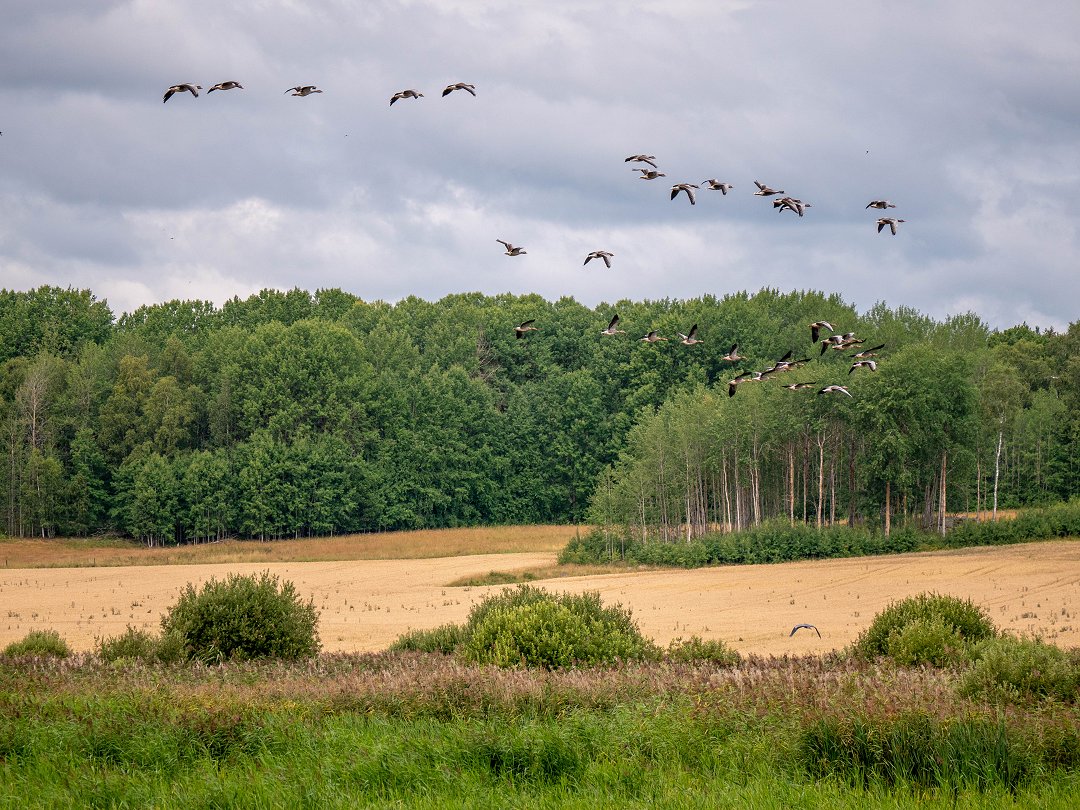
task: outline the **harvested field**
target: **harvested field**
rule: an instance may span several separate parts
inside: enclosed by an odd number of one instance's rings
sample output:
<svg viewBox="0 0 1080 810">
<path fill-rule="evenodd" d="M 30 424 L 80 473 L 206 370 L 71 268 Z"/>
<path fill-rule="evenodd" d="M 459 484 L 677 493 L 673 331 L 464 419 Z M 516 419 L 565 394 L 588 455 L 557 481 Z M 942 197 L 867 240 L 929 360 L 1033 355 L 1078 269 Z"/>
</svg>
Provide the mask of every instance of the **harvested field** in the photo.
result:
<svg viewBox="0 0 1080 810">
<path fill-rule="evenodd" d="M 928 590 L 968 597 L 986 609 L 1001 629 L 1038 635 L 1064 646 L 1080 646 L 1080 542 L 1052 542 L 877 557 L 689 570 L 642 570 L 534 581 L 553 590 L 598 590 L 605 600 L 630 606 L 643 631 L 661 644 L 689 635 L 722 639 L 742 653 L 820 653 L 847 645 L 889 601 Z M 495 587 L 451 587 L 448 583 L 500 571 L 516 572 L 549 568 L 555 562 L 553 550 L 404 560 L 349 560 L 301 562 L 261 562 L 113 567 L 8 569 L 0 571 L 0 646 L 37 629 L 56 629 L 77 651 L 93 648 L 95 638 L 118 635 L 129 625 L 157 630 L 161 615 L 188 582 L 200 584 L 211 577 L 267 571 L 294 582 L 303 597 L 312 596 L 321 613 L 320 634 L 327 651 L 372 651 L 384 649 L 403 631 L 463 621 L 472 605 Z M 804 631 L 789 639 L 790 627 L 803 621 L 817 625 L 823 637 Z"/>
</svg>

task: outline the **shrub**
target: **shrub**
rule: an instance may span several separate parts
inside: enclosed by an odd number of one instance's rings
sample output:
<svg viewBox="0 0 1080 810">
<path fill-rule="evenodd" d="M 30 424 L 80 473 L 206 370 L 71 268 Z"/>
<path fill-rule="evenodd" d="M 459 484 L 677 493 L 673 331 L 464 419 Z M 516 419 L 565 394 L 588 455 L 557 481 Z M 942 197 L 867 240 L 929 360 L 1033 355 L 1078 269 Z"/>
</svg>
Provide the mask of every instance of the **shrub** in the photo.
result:
<svg viewBox="0 0 1080 810">
<path fill-rule="evenodd" d="M 4 650 L 4 655 L 15 656 L 19 655 L 34 656 L 49 656 L 59 658 L 66 658 L 71 655 L 71 650 L 56 630 L 45 630 L 43 631 L 31 631 L 23 639 L 10 643 Z"/>
<path fill-rule="evenodd" d="M 907 666 L 927 664 L 939 667 L 957 666 L 966 660 L 967 656 L 964 638 L 956 627 L 950 625 L 940 616 L 917 619 L 890 634 L 886 642 L 886 654 L 898 663 Z"/>
<path fill-rule="evenodd" d="M 149 662 L 174 663 L 185 658 L 183 638 L 176 632 L 158 637 L 146 631 L 129 626 L 123 634 L 114 637 L 99 639 L 97 643 L 98 654 L 105 661 L 110 663 L 122 659 L 131 659 Z"/>
<path fill-rule="evenodd" d="M 463 639 L 464 631 L 463 626 L 450 623 L 428 630 L 413 630 L 402 635 L 390 646 L 389 650 L 400 651 L 413 651 L 431 653 L 453 654 Z"/>
<path fill-rule="evenodd" d="M 623 660 L 639 660 L 656 657 L 658 652 L 654 645 L 642 636 L 628 611 L 619 605 L 604 607 L 597 592 L 578 594 L 550 594 L 538 588 L 523 585 L 487 597 L 473 608 L 466 623 L 461 651 L 468 660 L 506 667 L 519 665 L 552 669 L 576 665 L 608 665 Z"/>
<path fill-rule="evenodd" d="M 175 635 L 181 639 L 186 657 L 210 663 L 233 659 L 275 658 L 296 659 L 315 655 L 321 646 L 317 631 L 318 614 L 312 600 L 302 603 L 291 582 L 279 583 L 278 578 L 266 572 L 257 577 L 232 574 L 224 582 L 211 578 L 198 592 L 190 583 L 162 620 L 163 636 Z"/>
<path fill-rule="evenodd" d="M 889 654 L 890 637 L 903 631 L 907 626 L 920 621 L 939 621 L 947 628 L 953 629 L 966 644 L 996 636 L 996 629 L 986 613 L 969 600 L 943 594 L 925 593 L 891 603 L 875 617 L 869 628 L 858 637 L 854 644 L 854 653 L 866 658 Z M 915 643 L 917 632 L 909 643 Z"/>
<path fill-rule="evenodd" d="M 669 645 L 666 656 L 672 661 L 688 663 L 708 662 L 724 666 L 735 666 L 740 662 L 741 658 L 738 652 L 731 649 L 720 639 L 704 640 L 696 635 L 687 640 L 676 638 Z"/>
<path fill-rule="evenodd" d="M 1070 653 L 1036 639 L 1025 639 L 1004 636 L 985 641 L 973 647 L 974 664 L 961 678 L 958 688 L 962 696 L 992 701 L 1021 702 L 1050 699 L 1068 703 L 1077 702 L 1080 691 L 1080 653 Z"/>
</svg>

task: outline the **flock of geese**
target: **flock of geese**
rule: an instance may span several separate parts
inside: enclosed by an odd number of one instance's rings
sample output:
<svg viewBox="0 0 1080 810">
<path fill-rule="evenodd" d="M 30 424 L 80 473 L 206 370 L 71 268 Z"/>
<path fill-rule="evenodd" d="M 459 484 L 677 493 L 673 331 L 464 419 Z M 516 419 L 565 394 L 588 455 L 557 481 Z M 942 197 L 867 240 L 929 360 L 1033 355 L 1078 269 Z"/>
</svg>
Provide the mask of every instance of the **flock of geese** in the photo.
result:
<svg viewBox="0 0 1080 810">
<path fill-rule="evenodd" d="M 812 358 L 792 359 L 793 351 L 789 352 L 764 370 L 744 371 L 728 381 L 728 395 L 733 398 L 739 385 L 748 382 L 762 382 L 774 375 L 794 370 L 810 362 Z M 828 350 L 843 351 L 866 342 L 850 332 L 820 337 L 821 330 L 836 331 L 830 322 L 822 320 L 809 324 L 812 344 L 820 344 L 822 357 Z M 770 198 L 776 212 L 790 211 L 802 218 L 812 204 L 755 180 L 755 196 Z M 703 189 L 720 192 L 725 197 L 735 186 L 714 177 L 697 183 L 683 182 L 672 184 L 669 197 L 672 201 L 684 193 L 692 206 L 697 204 L 696 191 Z M 658 167 L 656 155 L 634 154 L 625 158 L 624 163 L 645 163 L 649 168 L 631 167 L 640 173 L 639 179 L 649 181 L 668 176 Z M 852 360 L 849 375 L 859 369 L 877 370 L 877 362 L 872 359 L 885 345 L 881 344 L 848 356 Z M 176 94 L 186 92 L 197 98 L 202 85 L 190 83 L 171 85 L 164 94 L 163 104 Z M 687 333 L 677 333 L 680 345 L 693 346 L 704 342 L 698 336 L 698 325 L 694 324 Z M 905 219 L 883 216 L 876 220 L 878 234 L 887 226 L 893 236 L 897 234 L 898 226 Z M 325 92 L 314 85 L 297 85 L 286 90 L 285 94 L 302 97 Z M 390 106 L 401 100 L 423 98 L 425 94 L 415 89 L 404 89 L 393 94 L 388 102 Z M 446 86 L 442 92 L 443 98 L 457 91 L 464 91 L 476 97 L 475 85 L 463 82 L 456 82 Z M 584 265 L 595 259 L 603 262 L 610 269 L 614 253 L 604 250 L 594 250 L 585 256 Z M 514 327 L 515 337 L 522 340 L 530 331 L 538 331 L 535 319 L 528 319 Z M 510 258 L 528 254 L 525 248 L 502 239 L 496 239 Z M 612 337 L 626 332 L 618 328 L 620 317 L 615 313 L 606 328 L 600 331 L 601 336 Z M 245 89 L 238 81 L 231 80 L 212 85 L 206 92 Z M 820 395 L 833 394 L 852 395 L 844 385 L 825 385 L 816 392 Z M 883 199 L 870 201 L 865 208 L 886 211 L 897 206 L 891 202 Z M 655 330 L 650 330 L 639 341 L 651 344 L 669 341 Z M 815 388 L 822 383 L 809 381 L 792 383 L 782 387 L 794 391 Z M 745 358 L 739 355 L 737 342 L 721 360 L 735 364 Z"/>
<path fill-rule="evenodd" d="M 175 93 L 189 92 L 194 97 L 198 97 L 198 91 L 204 89 L 201 85 L 190 83 L 181 83 L 169 87 L 164 94 L 163 103 L 168 101 Z M 301 97 L 325 92 L 314 85 L 299 85 L 286 90 L 285 94 Z M 404 99 L 418 99 L 424 97 L 423 93 L 413 89 L 404 89 L 392 95 L 389 102 L 391 107 L 396 101 Z M 442 91 L 443 98 L 456 90 L 463 90 L 476 97 L 475 85 L 462 82 L 458 82 L 449 85 Z M 217 90 L 245 89 L 239 82 L 230 80 L 213 85 L 209 88 L 208 93 Z"/>
<path fill-rule="evenodd" d="M 795 370 L 812 361 L 811 357 L 792 359 L 793 350 L 789 350 L 784 356 L 765 369 L 743 372 L 728 381 L 728 395 L 733 398 L 739 385 L 746 382 L 763 382 L 773 375 Z M 820 329 L 835 331 L 831 323 L 822 320 L 808 324 L 811 331 L 811 342 L 821 346 L 820 355 L 824 355 L 829 349 L 842 352 L 865 343 L 866 338 L 857 338 L 853 332 L 834 334 L 821 338 Z M 848 375 L 860 369 L 877 372 L 877 362 L 873 358 L 886 346 L 882 343 L 866 349 L 862 349 L 847 357 L 852 361 Z M 692 346 L 705 342 L 697 337 L 699 325 L 695 323 L 686 334 L 677 331 L 680 345 Z M 607 327 L 600 331 L 600 335 L 610 337 L 627 333 L 619 327 L 620 317 L 616 312 L 611 319 Z M 536 319 L 529 319 L 514 327 L 516 339 L 524 338 L 529 331 L 539 331 L 535 325 Z M 841 394 L 852 397 L 846 386 L 833 384 L 821 387 L 816 394 Z M 813 388 L 822 384 L 817 381 L 801 381 L 782 386 L 787 390 L 796 391 Z M 638 341 L 652 344 L 670 341 L 656 330 L 651 330 Z M 737 342 L 721 359 L 727 362 L 735 363 L 747 359 L 739 354 Z"/>
</svg>

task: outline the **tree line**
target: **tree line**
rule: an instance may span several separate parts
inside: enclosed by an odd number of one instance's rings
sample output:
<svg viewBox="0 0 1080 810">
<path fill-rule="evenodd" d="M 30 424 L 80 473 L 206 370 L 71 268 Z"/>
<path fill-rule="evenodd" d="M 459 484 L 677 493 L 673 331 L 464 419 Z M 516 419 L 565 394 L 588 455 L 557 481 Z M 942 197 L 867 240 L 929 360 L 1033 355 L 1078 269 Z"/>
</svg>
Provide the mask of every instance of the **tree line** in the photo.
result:
<svg viewBox="0 0 1080 810">
<path fill-rule="evenodd" d="M 634 527 L 648 537 L 675 540 L 711 529 L 745 527 L 777 514 L 812 523 L 924 515 L 940 506 L 990 508 L 992 493 L 1002 507 L 1059 500 L 1077 494 L 1076 450 L 1080 437 L 1080 324 L 1060 334 L 1021 326 L 994 332 L 971 313 L 937 322 L 911 309 L 876 305 L 862 315 L 837 295 L 769 290 L 687 300 L 621 301 L 589 308 L 568 297 L 550 302 L 539 296 L 460 294 L 433 301 L 367 302 L 340 290 L 268 291 L 217 306 L 205 301 L 170 301 L 117 316 L 90 291 L 42 287 L 28 291 L 0 291 L 0 421 L 7 458 L 0 475 L 5 532 L 12 536 L 88 535 L 116 531 L 151 544 L 200 542 L 230 536 L 268 539 L 362 531 L 480 524 L 590 521 Z M 742 387 L 728 398 L 726 383 L 740 369 L 762 369 L 790 350 L 810 352 L 808 323 L 821 319 L 885 345 L 877 371 L 848 374 L 849 361 L 830 351 L 783 379 L 850 383 L 850 401 L 783 389 L 777 380 Z M 703 343 L 693 346 L 636 340 L 652 328 L 671 338 L 696 323 Z M 616 311 L 627 335 L 598 335 Z M 722 359 L 733 342 L 747 359 L 736 366 Z M 538 330 L 516 339 L 513 326 L 531 318 Z"/>
</svg>

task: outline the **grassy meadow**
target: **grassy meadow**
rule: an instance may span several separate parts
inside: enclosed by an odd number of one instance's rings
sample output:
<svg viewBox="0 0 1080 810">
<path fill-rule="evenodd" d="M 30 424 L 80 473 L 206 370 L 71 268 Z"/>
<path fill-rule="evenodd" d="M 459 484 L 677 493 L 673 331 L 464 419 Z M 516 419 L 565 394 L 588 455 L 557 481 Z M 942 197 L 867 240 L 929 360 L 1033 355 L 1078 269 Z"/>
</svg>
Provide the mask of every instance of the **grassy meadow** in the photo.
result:
<svg viewBox="0 0 1080 810">
<path fill-rule="evenodd" d="M 64 660 L 0 657 L 0 806 L 9 807 L 527 807 L 1001 807 L 1073 807 L 1080 784 L 1080 714 L 1075 706 L 999 707 L 960 698 L 948 671 L 860 663 L 839 657 L 748 659 L 734 667 L 656 663 L 595 670 L 534 671 L 473 667 L 438 654 L 321 655 L 307 664 L 259 663 L 172 667 L 124 661 L 109 665 L 91 655 Z"/>
</svg>

